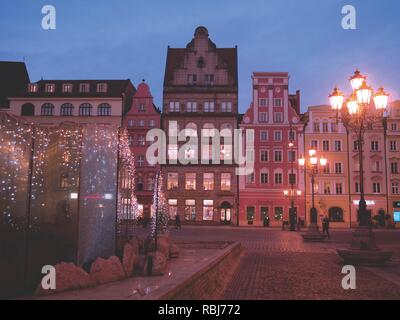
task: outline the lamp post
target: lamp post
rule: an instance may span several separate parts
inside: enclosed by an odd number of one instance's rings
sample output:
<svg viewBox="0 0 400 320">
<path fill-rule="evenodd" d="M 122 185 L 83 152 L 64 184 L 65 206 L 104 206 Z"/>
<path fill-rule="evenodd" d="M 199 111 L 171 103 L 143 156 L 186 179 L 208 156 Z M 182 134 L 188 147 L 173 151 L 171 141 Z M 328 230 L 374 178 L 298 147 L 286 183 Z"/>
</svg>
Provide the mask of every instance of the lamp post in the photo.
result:
<svg viewBox="0 0 400 320">
<path fill-rule="evenodd" d="M 295 194 L 295 182 L 293 178 L 294 176 L 294 163 L 295 159 L 294 154 L 294 137 L 292 125 L 290 122 L 290 132 L 289 141 L 288 145 L 291 157 L 290 158 L 291 169 L 291 173 L 289 181 L 290 187 L 290 193 L 288 190 L 283 191 L 286 197 L 290 194 L 290 202 L 289 217 L 290 231 L 296 231 L 297 216 L 296 211 L 294 204 Z M 285 193 L 286 191 L 288 191 L 286 195 Z"/>
<path fill-rule="evenodd" d="M 291 183 L 291 188 L 288 190 L 284 190 L 283 193 L 285 197 L 290 197 L 290 204 L 289 215 L 290 231 L 296 231 L 296 226 L 297 222 L 296 211 L 294 205 L 295 198 L 301 196 L 301 190 L 295 189 Z"/>
<path fill-rule="evenodd" d="M 318 216 L 317 210 L 315 207 L 315 176 L 318 172 L 318 169 L 325 167 L 327 163 L 327 159 L 323 157 L 318 157 L 316 149 L 312 148 L 308 151 L 308 159 L 304 158 L 299 158 L 298 161 L 301 168 L 310 174 L 311 179 L 312 197 L 312 206 L 310 210 L 310 221 L 309 228 L 308 232 L 301 235 L 305 241 L 312 241 L 316 242 L 325 240 L 325 236 L 319 232 L 318 221 L 317 222 Z"/>
<path fill-rule="evenodd" d="M 346 128 L 352 131 L 356 136 L 356 142 L 358 151 L 359 165 L 359 174 L 360 198 L 358 206 L 358 216 L 359 224 L 353 234 L 352 244 L 350 249 L 338 249 L 338 253 L 343 259 L 345 263 L 361 265 L 375 265 L 383 263 L 391 257 L 392 253 L 378 250 L 376 246 L 372 230 L 371 215 L 367 208 L 365 197 L 364 184 L 364 173 L 363 154 L 364 136 L 365 132 L 375 124 L 381 122 L 385 123 L 385 116 L 384 112 L 388 105 L 389 96 L 381 87 L 374 95 L 372 87 L 368 86 L 366 81 L 367 77 L 361 74 L 360 70 L 356 70 L 353 76 L 349 78 L 352 89 L 352 92 L 347 99 L 339 89 L 335 88 L 329 96 L 331 107 L 336 113 L 337 121 L 341 119 Z"/>
</svg>

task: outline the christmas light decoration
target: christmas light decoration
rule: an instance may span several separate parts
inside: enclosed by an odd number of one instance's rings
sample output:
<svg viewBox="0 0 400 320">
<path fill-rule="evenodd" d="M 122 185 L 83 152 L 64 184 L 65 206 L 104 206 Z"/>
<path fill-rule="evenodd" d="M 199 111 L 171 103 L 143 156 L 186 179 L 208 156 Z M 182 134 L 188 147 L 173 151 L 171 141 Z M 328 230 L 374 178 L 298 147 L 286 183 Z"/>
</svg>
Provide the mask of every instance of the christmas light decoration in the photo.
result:
<svg viewBox="0 0 400 320">
<path fill-rule="evenodd" d="M 158 172 L 155 179 L 155 184 L 153 198 L 153 202 L 151 210 L 152 217 L 151 224 L 151 229 L 150 238 L 154 240 L 160 234 L 164 234 L 169 232 L 168 228 L 169 216 L 168 207 L 166 197 L 164 192 L 164 188 L 163 179 L 161 172 Z"/>
</svg>

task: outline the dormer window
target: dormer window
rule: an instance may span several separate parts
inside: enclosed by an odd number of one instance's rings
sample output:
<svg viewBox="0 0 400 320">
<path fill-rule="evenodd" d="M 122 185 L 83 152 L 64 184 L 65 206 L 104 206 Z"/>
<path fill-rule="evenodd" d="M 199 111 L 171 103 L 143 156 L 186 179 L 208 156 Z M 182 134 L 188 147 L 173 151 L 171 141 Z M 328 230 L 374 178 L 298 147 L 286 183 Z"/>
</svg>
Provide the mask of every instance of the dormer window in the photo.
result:
<svg viewBox="0 0 400 320">
<path fill-rule="evenodd" d="M 72 84 L 63 84 L 62 89 L 63 93 L 72 93 L 72 88 L 73 88 Z"/>
<path fill-rule="evenodd" d="M 203 68 L 204 66 L 204 59 L 205 58 L 201 57 L 197 60 L 197 67 L 199 68 Z"/>
<path fill-rule="evenodd" d="M 30 93 L 34 93 L 38 91 L 38 84 L 36 83 L 32 83 L 28 84 L 28 92 Z"/>
<path fill-rule="evenodd" d="M 143 104 L 139 104 L 138 109 L 139 112 L 145 112 L 145 105 Z"/>
<path fill-rule="evenodd" d="M 48 93 L 54 93 L 55 91 L 55 84 L 45 84 L 45 92 Z"/>
<path fill-rule="evenodd" d="M 190 85 L 196 84 L 197 80 L 197 75 L 195 74 L 188 74 L 188 84 L 192 84 Z"/>
<path fill-rule="evenodd" d="M 80 92 L 83 93 L 88 93 L 90 90 L 90 85 L 87 83 L 81 83 L 80 86 Z"/>
<path fill-rule="evenodd" d="M 205 84 L 208 85 L 213 85 L 214 83 L 214 75 L 212 74 L 206 74 L 205 77 Z"/>
<path fill-rule="evenodd" d="M 97 86 L 97 92 L 100 93 L 106 93 L 107 91 L 107 84 L 105 83 L 98 83 Z"/>
</svg>

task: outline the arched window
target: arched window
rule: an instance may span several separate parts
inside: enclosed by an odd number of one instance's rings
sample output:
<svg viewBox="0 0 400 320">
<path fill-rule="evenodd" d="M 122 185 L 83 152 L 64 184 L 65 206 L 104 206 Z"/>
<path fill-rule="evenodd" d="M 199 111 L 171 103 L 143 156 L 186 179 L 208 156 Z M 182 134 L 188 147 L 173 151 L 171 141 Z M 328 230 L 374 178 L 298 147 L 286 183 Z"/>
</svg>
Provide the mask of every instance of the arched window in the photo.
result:
<svg viewBox="0 0 400 320">
<path fill-rule="evenodd" d="M 79 116 L 91 116 L 92 105 L 88 103 L 84 103 L 79 106 Z"/>
<path fill-rule="evenodd" d="M 98 116 L 110 116 L 111 114 L 111 105 L 107 103 L 103 103 L 98 106 Z"/>
<path fill-rule="evenodd" d="M 21 110 L 21 116 L 34 116 L 34 112 L 35 106 L 31 103 L 26 103 L 22 105 Z"/>
<path fill-rule="evenodd" d="M 148 191 L 153 191 L 154 189 L 154 176 L 153 174 L 150 174 L 147 176 L 146 187 Z"/>
<path fill-rule="evenodd" d="M 41 110 L 41 115 L 44 116 L 53 116 L 54 112 L 54 105 L 50 103 L 46 103 L 42 105 Z"/>
<path fill-rule="evenodd" d="M 215 135 L 214 132 L 215 127 L 213 123 L 206 123 L 203 125 L 203 129 L 202 131 L 204 136 L 207 137 L 213 137 Z"/>
<path fill-rule="evenodd" d="M 343 209 L 339 207 L 331 207 L 328 211 L 330 221 L 335 222 L 342 222 L 344 221 L 343 216 Z"/>
<path fill-rule="evenodd" d="M 193 122 L 189 122 L 188 124 L 187 122 L 185 129 L 187 129 L 186 133 L 191 136 L 194 137 L 198 136 L 197 135 L 197 125 Z"/>
<path fill-rule="evenodd" d="M 73 115 L 73 111 L 74 107 L 71 103 L 65 103 L 61 105 L 60 114 L 62 116 L 71 116 Z"/>
</svg>

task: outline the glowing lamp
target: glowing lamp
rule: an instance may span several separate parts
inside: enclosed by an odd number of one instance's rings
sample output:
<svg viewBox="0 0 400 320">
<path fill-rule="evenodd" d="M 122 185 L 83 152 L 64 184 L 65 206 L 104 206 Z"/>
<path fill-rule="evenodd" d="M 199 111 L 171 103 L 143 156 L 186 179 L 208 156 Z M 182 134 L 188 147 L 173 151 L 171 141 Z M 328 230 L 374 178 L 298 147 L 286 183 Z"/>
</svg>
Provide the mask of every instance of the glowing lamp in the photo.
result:
<svg viewBox="0 0 400 320">
<path fill-rule="evenodd" d="M 320 164 L 321 166 L 325 166 L 327 163 L 327 159 L 322 157 L 321 159 L 320 157 Z"/>
<path fill-rule="evenodd" d="M 378 90 L 373 97 L 374 103 L 377 110 L 384 110 L 386 109 L 388 105 L 389 95 L 385 92 L 383 88 L 379 88 Z"/>
<path fill-rule="evenodd" d="M 357 98 L 355 94 L 352 94 L 348 100 L 346 102 L 347 109 L 350 115 L 354 115 L 358 112 L 359 104 L 358 106 Z"/>
<path fill-rule="evenodd" d="M 344 100 L 344 96 L 342 92 L 336 87 L 335 87 L 333 91 L 329 96 L 331 106 L 333 110 L 340 110 L 342 107 Z"/>
<path fill-rule="evenodd" d="M 366 82 L 367 77 L 362 75 L 360 71 L 357 69 L 354 73 L 354 75 L 350 77 L 350 82 L 353 89 L 353 91 L 355 91 L 359 89 L 363 83 L 365 80 Z"/>
<path fill-rule="evenodd" d="M 316 156 L 312 156 L 311 158 L 310 156 L 310 163 L 313 165 L 317 165 L 318 163 L 318 158 Z"/>
<path fill-rule="evenodd" d="M 285 196 L 287 196 L 289 192 L 287 191 L 289 190 L 284 190 L 283 192 Z"/>
<path fill-rule="evenodd" d="M 364 104 L 368 105 L 370 102 L 372 94 L 372 88 L 367 85 L 365 81 L 364 81 L 360 87 L 356 90 L 357 100 L 358 103 L 360 104 Z"/>
<path fill-rule="evenodd" d="M 298 162 L 300 166 L 304 166 L 305 164 L 305 158 L 300 158 L 299 157 Z"/>
<path fill-rule="evenodd" d="M 300 196 L 302 194 L 301 190 L 297 190 L 297 195 Z"/>
<path fill-rule="evenodd" d="M 314 157 L 316 154 L 316 149 L 312 148 L 309 150 L 309 155 L 310 157 Z"/>
</svg>

